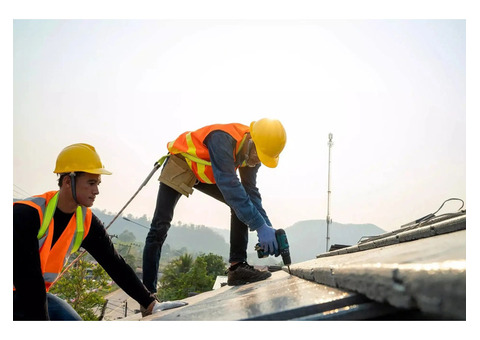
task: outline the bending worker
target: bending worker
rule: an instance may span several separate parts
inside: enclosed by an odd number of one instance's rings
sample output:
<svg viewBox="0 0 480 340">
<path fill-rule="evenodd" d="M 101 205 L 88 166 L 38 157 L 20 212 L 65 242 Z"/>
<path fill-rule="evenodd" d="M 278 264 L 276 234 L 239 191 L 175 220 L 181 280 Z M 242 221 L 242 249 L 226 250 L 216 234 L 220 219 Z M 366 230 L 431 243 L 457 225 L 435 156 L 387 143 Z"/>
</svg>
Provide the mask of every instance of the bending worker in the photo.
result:
<svg viewBox="0 0 480 340">
<path fill-rule="evenodd" d="M 73 144 L 63 149 L 57 159 L 54 173 L 59 174 L 58 184 L 61 189 L 15 202 L 13 208 L 13 320 L 82 320 L 75 310 L 63 300 L 48 292 L 50 287 L 60 273 L 70 254 L 82 247 L 89 252 L 123 290 L 140 304 L 143 316 L 165 308 L 165 304 L 158 303 L 154 295 L 150 293 L 115 249 L 101 221 L 89 210 L 99 192 L 98 187 L 101 181 L 101 175 L 112 174 L 104 168 L 97 153 L 93 147 L 87 144 Z M 180 301 L 178 305 L 186 304 Z"/>
<path fill-rule="evenodd" d="M 277 166 L 280 154 L 286 143 L 286 131 L 279 121 L 265 118 L 252 123 L 248 126 L 236 123 L 209 125 L 194 131 L 185 132 L 167 145 L 169 156 L 160 176 L 160 182 L 156 205 L 151 227 L 146 239 L 143 255 L 143 284 L 154 294 L 157 290 L 157 276 L 162 247 L 170 227 L 176 205 L 182 194 L 188 197 L 192 193 L 194 188 L 228 205 L 231 211 L 230 247 L 228 277 L 228 285 L 238 285 L 263 280 L 271 276 L 270 272 L 257 270 L 247 263 L 248 231 L 256 231 L 261 245 L 265 253 L 274 254 L 277 246 L 274 229 L 262 205 L 261 196 L 256 184 L 257 173 L 261 163 L 273 169 Z M 240 177 L 236 176 L 238 170 Z"/>
</svg>

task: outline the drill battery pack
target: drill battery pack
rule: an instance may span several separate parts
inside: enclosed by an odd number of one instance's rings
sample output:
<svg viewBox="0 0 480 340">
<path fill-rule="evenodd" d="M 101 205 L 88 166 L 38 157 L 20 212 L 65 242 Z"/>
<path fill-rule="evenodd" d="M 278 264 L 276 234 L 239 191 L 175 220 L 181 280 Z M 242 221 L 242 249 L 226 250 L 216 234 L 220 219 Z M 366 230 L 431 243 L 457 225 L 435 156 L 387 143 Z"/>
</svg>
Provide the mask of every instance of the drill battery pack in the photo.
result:
<svg viewBox="0 0 480 340">
<path fill-rule="evenodd" d="M 291 260 L 288 241 L 285 231 L 282 229 L 277 229 L 275 232 L 276 239 L 279 247 L 275 253 L 275 257 L 281 256 L 284 264 L 288 266 L 291 264 Z M 258 258 L 265 258 L 269 256 L 269 254 L 264 252 L 258 243 L 254 246 L 257 253 Z"/>
</svg>

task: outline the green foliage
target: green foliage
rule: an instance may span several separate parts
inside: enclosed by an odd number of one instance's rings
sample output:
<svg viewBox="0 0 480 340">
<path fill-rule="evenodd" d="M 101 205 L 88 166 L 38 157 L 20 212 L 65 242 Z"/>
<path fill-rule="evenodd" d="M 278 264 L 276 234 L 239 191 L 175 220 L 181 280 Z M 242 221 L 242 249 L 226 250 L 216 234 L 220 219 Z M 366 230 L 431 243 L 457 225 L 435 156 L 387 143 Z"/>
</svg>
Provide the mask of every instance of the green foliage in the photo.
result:
<svg viewBox="0 0 480 340">
<path fill-rule="evenodd" d="M 94 312 L 100 310 L 103 306 L 105 302 L 102 292 L 110 288 L 109 283 L 110 278 L 100 265 L 91 263 L 84 260 L 80 260 L 75 264 L 51 287 L 50 292 L 69 303 L 84 320 L 98 320 L 98 316 Z"/>
<path fill-rule="evenodd" d="M 192 266 L 194 262 L 193 257 L 189 254 L 182 254 L 176 262 L 178 269 L 180 273 L 187 273 L 190 269 Z"/>
<path fill-rule="evenodd" d="M 205 259 L 206 263 L 207 275 L 211 276 L 215 279 L 218 275 L 225 275 L 226 265 L 221 256 L 210 253 L 207 255 L 203 254 L 199 257 Z"/>
<path fill-rule="evenodd" d="M 127 230 L 124 230 L 118 237 L 119 240 L 126 243 L 132 243 L 136 241 L 136 239 L 135 235 L 131 232 Z"/>
<path fill-rule="evenodd" d="M 202 254 L 194 260 L 192 256 L 188 254 L 184 254 L 168 263 L 164 269 L 163 274 L 160 280 L 161 287 L 157 295 L 162 301 L 183 299 L 191 295 L 211 290 L 215 281 L 217 275 L 221 275 L 226 271 L 226 266 L 221 256 L 210 253 L 207 255 Z"/>
<path fill-rule="evenodd" d="M 113 243 L 117 251 L 125 260 L 130 267 L 134 269 L 141 266 L 141 261 L 143 248 L 143 244 L 135 242 L 135 238 L 134 234 L 126 230 L 116 238 Z"/>
</svg>

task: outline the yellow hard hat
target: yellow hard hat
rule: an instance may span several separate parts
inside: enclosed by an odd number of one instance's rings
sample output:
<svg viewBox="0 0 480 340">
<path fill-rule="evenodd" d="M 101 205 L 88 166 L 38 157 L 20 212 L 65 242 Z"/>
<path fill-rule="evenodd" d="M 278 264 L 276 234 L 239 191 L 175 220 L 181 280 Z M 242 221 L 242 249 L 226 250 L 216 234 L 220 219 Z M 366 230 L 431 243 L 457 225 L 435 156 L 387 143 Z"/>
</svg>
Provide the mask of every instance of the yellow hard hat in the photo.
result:
<svg viewBox="0 0 480 340">
<path fill-rule="evenodd" d="M 111 175 L 112 173 L 108 171 L 104 168 L 99 156 L 93 146 L 83 143 L 77 143 L 66 147 L 61 151 L 57 158 L 56 165 L 54 173 L 87 172 L 87 173 Z"/>
<path fill-rule="evenodd" d="M 286 142 L 286 132 L 283 126 L 279 120 L 264 118 L 257 121 L 253 121 L 250 125 L 250 133 L 254 143 L 255 143 L 257 154 L 261 162 L 268 167 L 274 168 L 278 165 L 279 155 L 285 146 Z"/>
</svg>

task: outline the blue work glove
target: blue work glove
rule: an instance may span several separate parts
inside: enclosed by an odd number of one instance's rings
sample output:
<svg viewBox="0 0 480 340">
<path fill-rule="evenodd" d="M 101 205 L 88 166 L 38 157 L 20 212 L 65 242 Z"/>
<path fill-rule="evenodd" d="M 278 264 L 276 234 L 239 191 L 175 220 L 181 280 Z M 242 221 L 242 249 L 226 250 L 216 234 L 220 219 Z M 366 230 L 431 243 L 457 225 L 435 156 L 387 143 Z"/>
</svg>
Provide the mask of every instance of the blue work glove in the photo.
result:
<svg viewBox="0 0 480 340">
<path fill-rule="evenodd" d="M 269 254 L 269 255 L 273 255 L 276 253 L 276 249 L 278 249 L 278 245 L 275 234 L 275 229 L 271 226 L 266 225 L 268 224 L 264 224 L 264 225 L 256 230 L 260 246 L 263 250 L 263 252 Z"/>
</svg>

